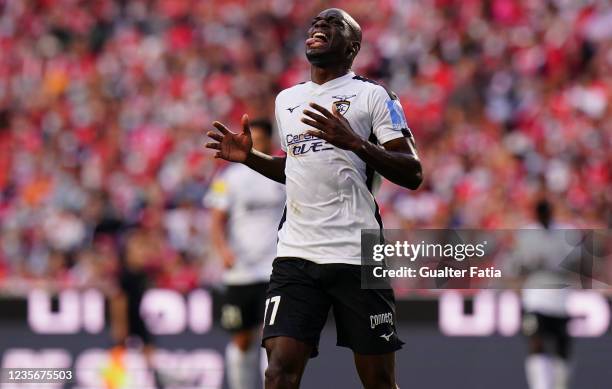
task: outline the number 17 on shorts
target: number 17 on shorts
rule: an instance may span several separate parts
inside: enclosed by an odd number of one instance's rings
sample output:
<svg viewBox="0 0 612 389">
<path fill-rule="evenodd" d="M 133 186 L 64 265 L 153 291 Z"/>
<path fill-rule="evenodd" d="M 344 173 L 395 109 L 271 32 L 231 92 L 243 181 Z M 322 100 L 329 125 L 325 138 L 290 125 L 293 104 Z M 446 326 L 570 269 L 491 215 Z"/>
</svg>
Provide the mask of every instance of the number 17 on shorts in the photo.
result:
<svg viewBox="0 0 612 389">
<path fill-rule="evenodd" d="M 277 296 L 271 297 L 266 299 L 265 301 L 264 320 L 264 325 L 274 325 L 275 320 L 281 300 L 281 296 L 279 295 Z M 272 305 L 271 312 L 269 320 L 268 319 L 267 312 L 268 314 L 268 309 L 270 305 Z"/>
</svg>

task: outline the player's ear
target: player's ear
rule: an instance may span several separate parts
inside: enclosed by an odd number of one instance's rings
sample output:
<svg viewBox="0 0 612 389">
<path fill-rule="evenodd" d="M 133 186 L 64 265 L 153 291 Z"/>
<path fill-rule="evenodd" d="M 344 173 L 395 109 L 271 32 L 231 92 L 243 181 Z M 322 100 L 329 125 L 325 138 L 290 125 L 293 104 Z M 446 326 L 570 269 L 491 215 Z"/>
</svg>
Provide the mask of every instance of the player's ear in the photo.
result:
<svg viewBox="0 0 612 389">
<path fill-rule="evenodd" d="M 355 41 L 351 42 L 350 50 L 351 54 L 351 57 L 354 59 L 358 53 L 360 49 L 360 44 L 358 41 Z"/>
</svg>

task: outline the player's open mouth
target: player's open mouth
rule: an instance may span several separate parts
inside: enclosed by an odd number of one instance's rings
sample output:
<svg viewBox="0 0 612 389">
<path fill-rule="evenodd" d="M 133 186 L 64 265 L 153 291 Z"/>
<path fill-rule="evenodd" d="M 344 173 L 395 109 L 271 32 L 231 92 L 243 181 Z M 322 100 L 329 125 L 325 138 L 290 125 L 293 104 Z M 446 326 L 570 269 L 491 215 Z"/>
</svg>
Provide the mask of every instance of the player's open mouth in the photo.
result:
<svg viewBox="0 0 612 389">
<path fill-rule="evenodd" d="M 306 41 L 306 45 L 311 48 L 315 48 L 323 46 L 327 44 L 328 40 L 328 39 L 327 35 L 321 32 L 314 32 Z"/>
</svg>

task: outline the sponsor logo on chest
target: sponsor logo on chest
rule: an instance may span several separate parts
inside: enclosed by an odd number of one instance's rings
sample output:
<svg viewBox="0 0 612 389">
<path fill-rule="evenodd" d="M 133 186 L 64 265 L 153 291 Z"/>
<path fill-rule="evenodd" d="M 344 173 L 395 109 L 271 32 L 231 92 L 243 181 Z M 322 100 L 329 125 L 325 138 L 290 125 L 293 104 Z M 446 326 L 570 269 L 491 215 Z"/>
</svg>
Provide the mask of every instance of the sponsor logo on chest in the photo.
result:
<svg viewBox="0 0 612 389">
<path fill-rule="evenodd" d="M 286 135 L 286 140 L 288 153 L 293 156 L 299 156 L 311 153 L 315 153 L 323 151 L 331 150 L 334 148 L 325 141 L 306 133 L 302 133 L 297 135 L 289 134 Z"/>
</svg>

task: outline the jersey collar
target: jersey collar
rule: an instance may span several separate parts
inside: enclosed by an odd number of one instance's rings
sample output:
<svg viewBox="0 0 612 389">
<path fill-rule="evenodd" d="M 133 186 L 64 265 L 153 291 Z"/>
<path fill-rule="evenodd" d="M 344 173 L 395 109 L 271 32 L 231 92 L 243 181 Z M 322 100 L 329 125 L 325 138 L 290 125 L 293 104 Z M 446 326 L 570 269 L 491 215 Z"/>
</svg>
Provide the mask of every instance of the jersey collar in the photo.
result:
<svg viewBox="0 0 612 389">
<path fill-rule="evenodd" d="M 340 77 L 331 80 L 319 85 L 311 81 L 309 83 L 310 87 L 313 92 L 317 94 L 322 93 L 327 90 L 331 89 L 355 77 L 355 73 L 353 71 L 349 71 L 348 73 Z"/>
</svg>

